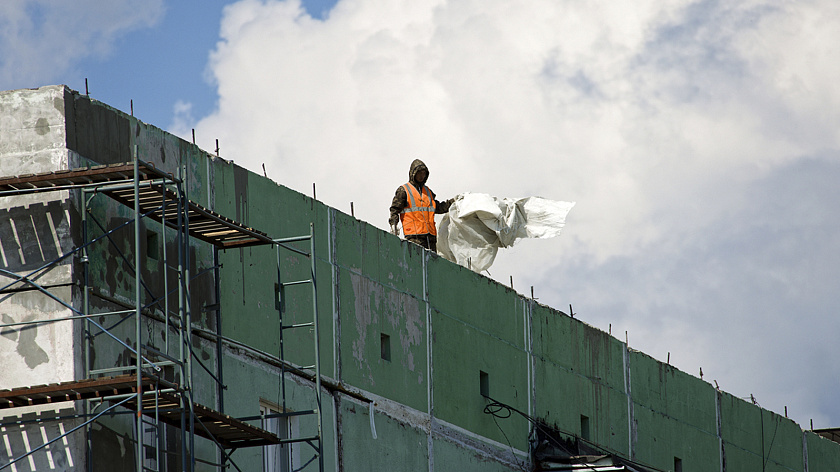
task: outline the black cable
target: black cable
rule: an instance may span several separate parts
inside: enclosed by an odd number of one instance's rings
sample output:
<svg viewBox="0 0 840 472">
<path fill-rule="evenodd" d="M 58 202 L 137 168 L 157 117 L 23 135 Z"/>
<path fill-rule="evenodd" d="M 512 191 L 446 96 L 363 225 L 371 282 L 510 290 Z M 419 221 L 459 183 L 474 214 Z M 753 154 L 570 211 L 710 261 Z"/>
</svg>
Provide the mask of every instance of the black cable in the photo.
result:
<svg viewBox="0 0 840 472">
<path fill-rule="evenodd" d="M 549 440 L 553 442 L 559 447 L 563 448 L 564 446 L 560 441 L 553 437 L 550 431 L 537 420 L 529 415 L 511 406 L 496 400 L 486 395 L 481 395 L 489 402 L 484 409 L 484 413 L 492 415 L 494 418 L 508 418 L 515 412 L 530 422 L 537 429 L 543 432 Z M 555 431 L 574 437 L 579 440 L 588 442 L 593 447 L 614 456 L 620 456 L 620 455 L 608 449 L 585 440 L 574 433 L 554 427 Z M 658 472 L 664 472 L 666 471 L 651 466 L 627 459 L 620 459 L 629 464 L 640 466 Z M 598 470 L 593 466 L 586 464 L 587 467 L 592 470 Z"/>
<path fill-rule="evenodd" d="M 757 401 L 753 395 L 751 395 L 751 399 L 754 404 L 760 408 L 761 430 L 762 454 L 762 471 L 765 471 L 767 463 L 770 461 L 770 456 L 775 440 L 778 431 L 778 427 L 780 423 L 780 419 L 777 419 L 776 424 L 774 428 L 774 432 L 769 447 L 765 454 L 764 447 L 765 442 L 764 433 L 763 408 Z"/>
<path fill-rule="evenodd" d="M 777 432 L 778 431 L 778 427 L 780 423 L 780 419 L 777 419 L 775 427 L 774 426 L 774 431 L 769 448 L 767 452 L 767 457 L 765 461 L 765 465 L 770 459 L 770 454 L 772 450 Z"/>
<path fill-rule="evenodd" d="M 490 399 L 490 397 L 484 397 L 491 401 L 484 407 L 484 413 L 489 414 L 496 418 L 503 418 L 501 419 L 509 418 L 512 414 L 511 407 L 508 406 L 494 400 Z M 505 410 L 506 414 L 502 415 L 497 412 Z"/>
<path fill-rule="evenodd" d="M 518 467 L 524 472 L 528 472 L 526 464 L 520 463 L 517 459 L 511 442 L 505 432 L 498 423 L 497 418 L 505 419 L 512 416 L 512 408 L 499 402 L 493 400 L 486 396 L 484 397 L 490 401 L 484 408 L 484 413 L 492 416 L 494 422 L 504 437 L 511 451 L 513 459 Z"/>
</svg>

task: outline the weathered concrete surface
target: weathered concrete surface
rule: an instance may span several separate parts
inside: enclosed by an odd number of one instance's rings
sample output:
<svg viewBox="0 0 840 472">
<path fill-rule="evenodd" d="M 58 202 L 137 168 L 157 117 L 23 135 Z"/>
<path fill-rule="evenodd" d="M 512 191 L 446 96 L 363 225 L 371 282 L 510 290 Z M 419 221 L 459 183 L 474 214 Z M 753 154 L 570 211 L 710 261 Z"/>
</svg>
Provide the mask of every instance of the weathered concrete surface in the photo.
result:
<svg viewBox="0 0 840 472">
<path fill-rule="evenodd" d="M 0 156 L 4 156 L 0 163 L 0 175 L 12 175 L 45 172 L 67 168 L 67 155 L 65 143 L 66 130 L 65 125 L 65 86 L 49 86 L 38 89 L 0 92 Z"/>
<path fill-rule="evenodd" d="M 0 93 L 0 175 L 9 176 L 67 169 L 67 153 L 64 147 L 64 87 L 53 86 L 39 89 Z M 69 230 L 69 206 L 66 192 L 23 197 L 0 197 L 0 269 L 25 275 L 42 266 L 72 246 Z M 0 389 L 74 379 L 72 323 L 60 324 L 6 328 L 0 337 L 0 358 L 3 368 L 0 378 Z M 34 291 L 0 297 L 0 315 L 3 324 L 67 316 L 70 312 L 58 302 Z M 41 275 L 36 282 L 43 285 L 70 284 L 70 266 L 65 263 Z M 70 289 L 60 289 L 62 299 L 70 302 Z M 0 284 L 5 286 L 14 279 L 0 276 Z M 11 288 L 32 288 L 24 284 L 14 284 Z"/>
<path fill-rule="evenodd" d="M 73 306 L 72 259 L 52 266 L 46 265 L 72 249 L 74 241 L 70 226 L 75 211 L 67 191 L 15 197 L 0 197 L 0 288 L 0 324 L 59 319 L 73 314 L 67 305 Z M 0 92 L 0 176 L 12 176 L 61 170 L 68 168 L 68 154 L 65 144 L 65 87 L 51 86 L 33 90 Z M 74 380 L 82 362 L 77 350 L 79 331 L 75 323 L 65 321 L 46 324 L 0 327 L 0 389 L 44 384 Z M 60 435 L 62 428 L 71 429 L 76 421 L 62 423 L 47 423 L 40 426 L 31 424 L 6 429 L 0 436 L 0 465 Z M 76 437 L 66 440 L 17 464 L 17 470 L 71 470 L 82 461 L 82 443 Z M 11 413 L 21 418 L 51 416 L 55 407 L 29 407 L 16 409 Z M 52 298 L 34 289 L 31 284 L 15 281 L 23 275 L 51 292 Z M 9 290 L 25 290 L 16 293 Z"/>
<path fill-rule="evenodd" d="M 68 155 L 65 145 L 64 87 L 50 86 L 35 90 L 25 90 L 10 92 L 0 92 L 0 176 L 14 176 L 68 169 Z M 15 197 L 0 197 L 0 270 L 23 272 L 34 270 L 73 246 L 72 238 L 69 233 L 71 208 L 68 191 Z M 39 277 L 39 284 L 69 283 L 68 271 L 49 271 Z M 0 273 L 0 286 L 4 286 L 11 281 L 7 274 Z"/>
</svg>

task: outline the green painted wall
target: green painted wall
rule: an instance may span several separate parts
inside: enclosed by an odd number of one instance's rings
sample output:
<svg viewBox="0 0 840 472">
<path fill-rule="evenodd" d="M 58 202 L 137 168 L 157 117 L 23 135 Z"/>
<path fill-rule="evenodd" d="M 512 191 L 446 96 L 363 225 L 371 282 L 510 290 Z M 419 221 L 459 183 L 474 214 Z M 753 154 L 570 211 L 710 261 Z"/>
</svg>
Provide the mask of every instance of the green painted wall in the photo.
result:
<svg viewBox="0 0 840 472">
<path fill-rule="evenodd" d="M 423 431 L 392 419 L 384 415 L 374 413 L 376 439 L 373 438 L 370 422 L 369 409 L 355 402 L 341 401 L 340 406 L 343 433 L 342 444 L 342 468 L 349 471 L 417 471 L 428 470 L 429 458 L 427 436 Z"/>
<path fill-rule="evenodd" d="M 699 467 L 702 471 L 717 468 L 720 462 L 716 422 L 715 391 L 709 384 L 639 352 L 629 351 L 629 362 L 635 429 L 633 450 L 636 460 L 665 469 L 673 467 L 675 457 L 680 458 L 685 466 Z"/>
<path fill-rule="evenodd" d="M 811 432 L 805 432 L 804 434 L 807 451 L 808 467 L 808 472 L 827 472 L 837 470 L 838 466 L 838 444 Z"/>
<path fill-rule="evenodd" d="M 534 304 L 532 311 L 532 323 L 533 327 L 537 416 L 561 431 L 578 436 L 582 435 L 581 416 L 589 417 L 590 439 L 629 458 L 629 437 L 628 402 L 625 387 L 625 374 L 623 365 L 624 345 L 614 338 L 566 315 L 541 305 Z"/>
<path fill-rule="evenodd" d="M 806 471 L 810 472 L 836 470 L 840 459 L 840 445 L 803 431 L 796 423 L 718 390 L 703 381 L 629 348 L 621 341 L 559 311 L 538 304 L 515 291 L 227 161 L 208 155 L 190 144 L 80 95 L 68 93 L 68 148 L 94 162 L 110 163 L 131 156 L 125 148 L 137 143 L 141 158 L 172 172 L 185 165 L 192 199 L 226 216 L 280 239 L 314 232 L 321 371 L 330 385 L 319 393 L 323 405 L 326 470 L 521 470 L 514 459 L 527 456 L 532 425 L 523 414 L 553 427 L 571 439 L 585 434 L 595 447 L 664 471 L 673 468 L 675 456 L 682 460 L 683 470 L 728 470 Z M 225 412 L 234 416 L 256 416 L 261 401 L 280 403 L 280 376 L 270 358 L 280 356 L 280 324 L 275 283 L 309 279 L 312 272 L 309 258 L 285 249 L 254 247 L 220 251 L 221 333 L 254 350 L 226 344 L 224 354 Z M 314 319 L 311 285 L 300 285 L 281 290 L 283 324 L 305 323 Z M 314 332 L 309 327 L 286 331 L 282 337 L 285 360 L 304 367 L 314 362 Z M 309 381 L 287 381 L 288 407 L 296 411 L 315 408 L 315 396 Z M 108 252 L 96 275 L 107 287 L 113 274 L 115 293 L 128 290 L 118 281 L 121 270 Z M 215 303 L 211 272 L 195 285 L 194 308 Z M 213 250 L 198 241 L 192 253 L 196 273 L 213 265 Z M 514 409 L 509 418 L 495 417 L 484 412 L 489 400 L 481 395 L 482 381 L 489 397 Z M 203 401 L 215 406 L 216 388 L 207 374 L 195 374 L 201 383 L 196 394 Z M 238 450 L 234 458 L 248 470 L 259 470 L 261 450 Z M 214 344 L 202 340 L 197 353 L 211 370 L 216 369 Z M 113 225 L 127 216 L 124 211 L 106 205 L 96 210 Z M 378 439 L 372 437 L 366 400 L 376 401 L 374 416 Z M 195 315 L 200 328 L 216 329 L 213 315 Z M 301 420 L 301 431 L 312 431 L 311 418 Z M 289 244 L 308 253 L 308 242 Z M 153 279 L 162 269 L 151 266 L 146 269 Z"/>
</svg>

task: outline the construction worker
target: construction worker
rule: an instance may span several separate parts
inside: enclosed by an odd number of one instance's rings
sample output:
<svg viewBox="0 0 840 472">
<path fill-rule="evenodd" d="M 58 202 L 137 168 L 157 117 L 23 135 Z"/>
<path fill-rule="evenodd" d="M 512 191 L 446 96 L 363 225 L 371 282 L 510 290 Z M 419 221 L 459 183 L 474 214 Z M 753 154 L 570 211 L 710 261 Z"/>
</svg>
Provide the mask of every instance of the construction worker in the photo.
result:
<svg viewBox="0 0 840 472">
<path fill-rule="evenodd" d="M 437 201 L 433 192 L 425 185 L 429 175 L 428 167 L 420 160 L 416 158 L 411 165 L 409 173 L 409 181 L 397 188 L 390 209 L 390 216 L 389 221 L 392 233 L 399 236 L 400 232 L 398 223 L 402 223 L 402 228 L 406 239 L 432 251 L 436 252 L 437 231 L 435 226 L 434 215 L 447 212 L 455 199 L 450 199 L 444 202 Z"/>
</svg>

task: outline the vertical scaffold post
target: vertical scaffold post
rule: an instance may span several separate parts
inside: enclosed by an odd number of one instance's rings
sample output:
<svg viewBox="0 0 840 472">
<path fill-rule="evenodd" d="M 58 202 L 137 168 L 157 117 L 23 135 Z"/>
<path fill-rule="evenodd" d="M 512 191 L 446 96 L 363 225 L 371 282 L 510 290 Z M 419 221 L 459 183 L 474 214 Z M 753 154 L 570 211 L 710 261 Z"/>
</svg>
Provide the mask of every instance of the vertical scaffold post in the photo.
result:
<svg viewBox="0 0 840 472">
<path fill-rule="evenodd" d="M 319 470 L 324 471 L 323 452 L 323 416 L 321 398 L 321 381 L 320 358 L 320 341 L 319 320 L 316 275 L 315 239 L 314 223 L 310 223 L 310 251 L 311 273 L 311 279 L 314 326 L 315 368 L 315 394 L 317 410 L 318 432 L 318 450 Z"/>
<path fill-rule="evenodd" d="M 171 355 L 170 350 L 169 330 L 170 314 L 169 307 L 168 260 L 166 246 L 166 208 L 167 204 L 166 193 L 166 185 L 161 185 L 161 208 L 160 231 L 160 256 L 162 263 L 162 269 L 164 293 L 163 307 L 164 329 L 164 351 L 167 355 Z"/>
<path fill-rule="evenodd" d="M 184 335 L 186 330 L 184 308 L 184 275 L 183 271 L 184 265 L 184 236 L 183 231 L 185 206 L 182 191 L 184 176 L 180 166 L 178 172 L 179 182 L 176 187 L 177 201 L 177 225 L 176 238 L 178 265 L 177 276 L 178 289 L 179 345 L 179 359 L 183 362 L 180 366 L 180 376 L 182 384 L 187 380 L 185 356 L 189 356 L 189 352 L 185 350 L 186 340 Z M 187 431 L 187 414 L 190 410 L 187 393 L 183 392 L 180 396 L 181 406 L 180 412 L 181 416 L 181 452 L 182 472 L 190 471 L 188 454 L 192 453 L 191 448 L 188 452 Z"/>
<path fill-rule="evenodd" d="M 184 164 L 183 193 L 183 197 L 185 210 L 184 215 L 184 226 L 183 230 L 184 234 L 184 287 L 185 295 L 184 299 L 185 319 L 184 326 L 187 345 L 187 356 L 185 360 L 187 372 L 187 379 L 186 383 L 189 408 L 190 428 L 189 433 L 190 455 L 190 472 L 194 471 L 196 462 L 195 441 L 195 426 L 194 401 L 192 385 L 193 378 L 192 359 L 193 354 L 192 335 L 191 301 L 190 296 L 190 262 L 189 212 L 187 203 L 189 200 L 189 179 L 188 166 Z"/>
<path fill-rule="evenodd" d="M 324 471 L 323 444 L 323 411 L 321 393 L 322 383 L 320 363 L 320 327 L 318 305 L 316 274 L 317 263 L 316 258 L 316 247 L 314 223 L 310 223 L 310 233 L 306 235 L 278 239 L 274 240 L 277 252 L 277 270 L 276 297 L 275 301 L 280 320 L 280 335 L 279 339 L 280 363 L 280 390 L 282 401 L 282 411 L 278 416 L 317 415 L 317 434 L 313 436 L 283 439 L 284 443 L 304 442 L 315 449 L 320 470 Z M 288 329 L 300 329 L 309 328 L 314 337 L 314 365 L 302 367 L 307 370 L 314 369 L 313 388 L 315 408 L 307 411 L 290 412 L 287 408 L 286 393 L 286 374 L 288 370 L 285 359 L 284 332 Z M 310 283 L 312 300 L 312 322 L 286 324 L 284 319 L 285 303 L 284 287 L 301 285 Z M 282 261 L 280 253 L 281 248 L 300 254 L 310 259 L 310 272 L 308 280 L 302 280 L 283 282 L 282 271 Z M 309 239 L 309 252 L 290 246 L 285 243 L 302 242 Z"/>
<path fill-rule="evenodd" d="M 280 328 L 279 333 L 279 355 L 281 360 L 285 360 L 284 341 L 283 308 L 283 285 L 281 273 L 281 256 L 280 254 L 281 244 L 276 244 L 277 270 L 276 298 L 275 303 L 278 311 Z M 280 385 L 281 391 L 282 407 L 281 411 L 285 413 L 287 408 L 286 401 L 285 378 L 286 371 L 285 367 L 285 363 L 281 362 L 280 366 L 281 370 L 281 380 Z"/>
<path fill-rule="evenodd" d="M 84 351 L 84 373 L 83 378 L 90 378 L 90 373 L 92 368 L 91 361 L 91 352 L 93 341 L 91 334 L 91 324 L 89 319 L 90 311 L 90 270 L 88 246 L 89 241 L 88 222 L 87 217 L 90 199 L 85 191 L 80 191 L 81 202 L 82 246 L 82 256 L 81 260 L 83 268 L 83 310 L 84 320 L 82 324 L 82 344 Z M 85 425 L 85 443 L 87 470 L 92 472 L 92 435 L 91 424 Z M 86 401 L 84 404 L 84 410 L 85 414 L 91 413 L 90 402 Z"/>
<path fill-rule="evenodd" d="M 136 455 L 136 472 L 143 472 L 143 459 L 144 455 L 142 411 L 142 362 L 143 362 L 141 337 L 142 333 L 141 312 L 141 273 L 140 242 L 140 214 L 139 191 L 139 166 L 137 144 L 135 144 L 133 152 L 134 204 L 134 220 L 135 290 L 135 321 L 136 353 L 136 380 L 137 410 L 135 419 L 137 444 Z"/>
</svg>

